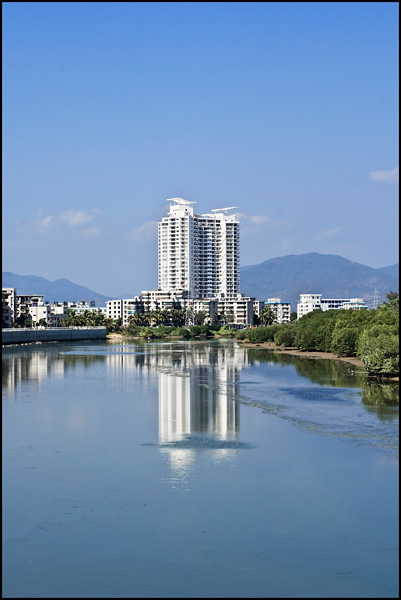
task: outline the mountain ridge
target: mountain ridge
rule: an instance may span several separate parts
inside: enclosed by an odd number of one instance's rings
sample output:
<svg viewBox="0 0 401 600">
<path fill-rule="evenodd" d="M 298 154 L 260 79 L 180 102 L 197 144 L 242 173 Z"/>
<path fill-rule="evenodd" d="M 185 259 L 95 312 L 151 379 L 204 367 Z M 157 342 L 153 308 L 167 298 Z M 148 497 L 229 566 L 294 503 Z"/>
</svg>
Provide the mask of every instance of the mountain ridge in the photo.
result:
<svg viewBox="0 0 401 600">
<path fill-rule="evenodd" d="M 24 294 L 28 295 L 35 294 L 44 295 L 44 301 L 55 302 L 62 302 L 64 301 L 71 302 L 84 300 L 88 305 L 92 300 L 97 305 L 105 305 L 105 302 L 113 298 L 102 295 L 84 286 L 77 284 L 65 278 L 60 278 L 52 282 L 42 277 L 33 275 L 19 275 L 9 272 L 2 272 L 2 287 L 12 287 L 16 288 L 18 294 Z"/>
<path fill-rule="evenodd" d="M 299 300 L 299 295 L 310 293 L 322 294 L 322 298 L 346 298 L 361 297 L 369 305 L 375 301 L 375 293 L 381 301 L 385 300 L 385 294 L 391 291 L 399 291 L 399 279 L 390 275 L 385 271 L 398 272 L 398 264 L 376 269 L 344 258 L 338 255 L 313 253 L 298 255 L 291 255 L 269 259 L 257 265 L 241 268 L 241 291 L 247 296 L 255 297 L 262 300 L 266 300 L 271 297 L 279 297 L 282 301 L 291 302 L 292 310 L 296 310 L 296 305 Z"/>
<path fill-rule="evenodd" d="M 369 306 L 375 301 L 375 289 L 379 300 L 384 302 L 386 292 L 399 290 L 398 263 L 376 269 L 344 258 L 338 255 L 313 253 L 299 255 L 290 255 L 269 259 L 259 264 L 241 267 L 240 272 L 242 293 L 260 300 L 277 297 L 286 302 L 291 302 L 291 308 L 294 312 L 301 293 L 321 293 L 323 298 L 345 298 L 362 297 Z M 44 294 L 44 300 L 49 302 L 78 301 L 83 300 L 88 303 L 94 300 L 96 305 L 103 306 L 107 300 L 140 295 L 141 291 L 118 297 L 104 296 L 84 286 L 77 284 L 65 278 L 60 278 L 52 282 L 42 277 L 31 275 L 19 275 L 8 272 L 2 272 L 2 287 L 15 287 L 18 294 Z"/>
</svg>

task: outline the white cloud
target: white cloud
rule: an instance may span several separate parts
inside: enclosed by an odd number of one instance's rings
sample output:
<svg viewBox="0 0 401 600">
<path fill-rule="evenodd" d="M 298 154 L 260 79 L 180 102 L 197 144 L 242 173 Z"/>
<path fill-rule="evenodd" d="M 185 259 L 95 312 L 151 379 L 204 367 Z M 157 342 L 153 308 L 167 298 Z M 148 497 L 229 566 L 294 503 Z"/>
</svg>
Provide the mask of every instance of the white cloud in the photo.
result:
<svg viewBox="0 0 401 600">
<path fill-rule="evenodd" d="M 399 181 L 399 168 L 398 166 L 393 169 L 388 171 L 374 171 L 369 174 L 370 179 L 377 182 L 382 183 L 391 183 Z"/>
<path fill-rule="evenodd" d="M 95 236 L 101 233 L 102 229 L 102 228 L 94 226 L 86 229 L 85 229 L 83 233 L 88 236 Z"/>
<path fill-rule="evenodd" d="M 269 217 L 265 215 L 258 215 L 250 216 L 246 215 L 243 213 L 236 213 L 237 218 L 244 221 L 247 220 L 251 221 L 253 224 L 258 225 L 265 222 L 269 220 Z"/>
<path fill-rule="evenodd" d="M 318 242 L 321 242 L 332 238 L 338 236 L 341 231 L 341 227 L 335 227 L 330 229 L 322 231 L 317 232 L 314 239 Z"/>
</svg>

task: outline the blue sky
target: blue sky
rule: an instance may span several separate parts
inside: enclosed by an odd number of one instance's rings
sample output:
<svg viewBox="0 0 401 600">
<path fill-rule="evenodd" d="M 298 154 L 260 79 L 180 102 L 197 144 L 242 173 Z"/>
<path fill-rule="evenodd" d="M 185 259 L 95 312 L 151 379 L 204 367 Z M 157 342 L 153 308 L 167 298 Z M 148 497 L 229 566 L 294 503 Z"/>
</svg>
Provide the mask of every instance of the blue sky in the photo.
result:
<svg viewBox="0 0 401 600">
<path fill-rule="evenodd" d="M 3 271 L 41 276 L 52 281 L 64 277 L 108 296 L 157 288 L 157 221 L 167 214 L 167 198 L 180 197 L 196 202 L 195 211 L 202 214 L 223 206 L 237 206 L 241 221 L 241 265 L 257 264 L 273 257 L 312 252 L 338 255 L 375 268 L 398 263 L 398 105 L 398 2 L 133 3 L 117 2 L 3 2 Z"/>
</svg>

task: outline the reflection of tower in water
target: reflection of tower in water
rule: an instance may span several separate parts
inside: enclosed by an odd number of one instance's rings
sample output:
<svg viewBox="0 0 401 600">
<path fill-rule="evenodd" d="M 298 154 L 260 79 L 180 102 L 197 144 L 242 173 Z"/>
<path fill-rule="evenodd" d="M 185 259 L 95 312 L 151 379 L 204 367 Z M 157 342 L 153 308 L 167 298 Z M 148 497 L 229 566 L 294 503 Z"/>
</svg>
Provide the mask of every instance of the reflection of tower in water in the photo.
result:
<svg viewBox="0 0 401 600">
<path fill-rule="evenodd" d="M 49 375 L 60 378 L 64 378 L 64 359 L 60 356 L 56 350 L 36 351 L 32 351 L 28 349 L 14 352 L 4 352 L 2 359 L 2 386 L 3 390 L 7 389 L 8 397 L 10 399 L 14 396 L 16 389 L 21 383 L 26 381 L 35 382 L 39 387 L 43 385 L 46 379 Z"/>
<path fill-rule="evenodd" d="M 163 369 L 159 373 L 159 442 L 163 444 L 162 451 L 168 454 L 174 469 L 181 473 L 185 472 L 193 462 L 197 452 L 196 439 L 203 438 L 202 448 L 207 448 L 207 439 L 223 441 L 236 441 L 239 433 L 239 407 L 237 399 L 235 382 L 239 380 L 239 373 L 245 362 L 247 354 L 242 350 L 233 346 L 191 346 L 188 352 L 182 353 L 180 359 L 175 359 L 173 368 Z M 212 449 L 213 458 L 219 460 L 235 455 L 236 449 L 219 448 L 214 444 Z"/>
</svg>

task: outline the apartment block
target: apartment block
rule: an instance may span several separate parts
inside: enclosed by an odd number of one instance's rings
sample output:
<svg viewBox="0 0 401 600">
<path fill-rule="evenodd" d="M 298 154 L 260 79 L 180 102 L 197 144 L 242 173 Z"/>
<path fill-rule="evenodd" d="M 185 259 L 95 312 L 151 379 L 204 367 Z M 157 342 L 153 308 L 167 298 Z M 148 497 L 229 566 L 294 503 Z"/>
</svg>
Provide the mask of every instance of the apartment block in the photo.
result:
<svg viewBox="0 0 401 600">
<path fill-rule="evenodd" d="M 2 327 L 11 327 L 16 317 L 17 298 L 16 295 L 16 288 L 2 288 Z"/>
<path fill-rule="evenodd" d="M 33 322 L 31 323 L 37 325 L 41 319 L 45 319 L 47 327 L 60 327 L 63 325 L 61 320 L 67 318 L 68 314 L 68 308 L 66 303 L 40 304 L 35 303 L 29 306 L 27 310 L 27 318 Z"/>
<path fill-rule="evenodd" d="M 116 319 L 122 318 L 123 308 L 123 301 L 124 300 L 120 299 L 118 300 L 114 300 L 106 301 L 106 316 L 107 318 Z"/>
<path fill-rule="evenodd" d="M 183 289 L 171 290 L 159 290 L 143 291 L 141 293 L 140 299 L 142 303 L 142 307 L 143 311 L 153 311 L 171 309 L 182 309 L 182 304 L 184 299 L 188 298 L 188 291 Z"/>
<path fill-rule="evenodd" d="M 222 320 L 221 324 L 226 324 L 234 328 L 244 328 L 252 326 L 254 322 L 253 316 L 254 316 L 253 308 L 255 299 L 239 294 L 235 297 L 231 298 L 218 298 L 218 315 L 226 315 Z"/>
<path fill-rule="evenodd" d="M 158 224 L 158 289 L 164 291 L 187 290 L 192 299 L 213 298 L 222 293 L 226 298 L 235 297 L 240 291 L 239 236 L 239 221 L 233 212 L 236 207 L 232 207 L 212 210 L 210 214 L 199 215 L 195 213 L 191 202 L 180 198 L 169 199 L 170 205 L 169 214 Z"/>
<path fill-rule="evenodd" d="M 19 318 L 20 316 L 24 316 L 29 320 L 30 311 L 29 313 L 30 308 L 38 307 L 44 305 L 44 295 L 36 294 L 32 294 L 28 295 L 16 294 L 17 302 L 17 309 L 15 318 Z"/>
<path fill-rule="evenodd" d="M 267 303 L 266 301 L 265 306 L 270 306 L 274 312 L 275 316 L 275 320 L 278 324 L 289 323 L 291 322 L 291 303 L 283 301 L 279 298 L 268 298 Z"/>
</svg>

